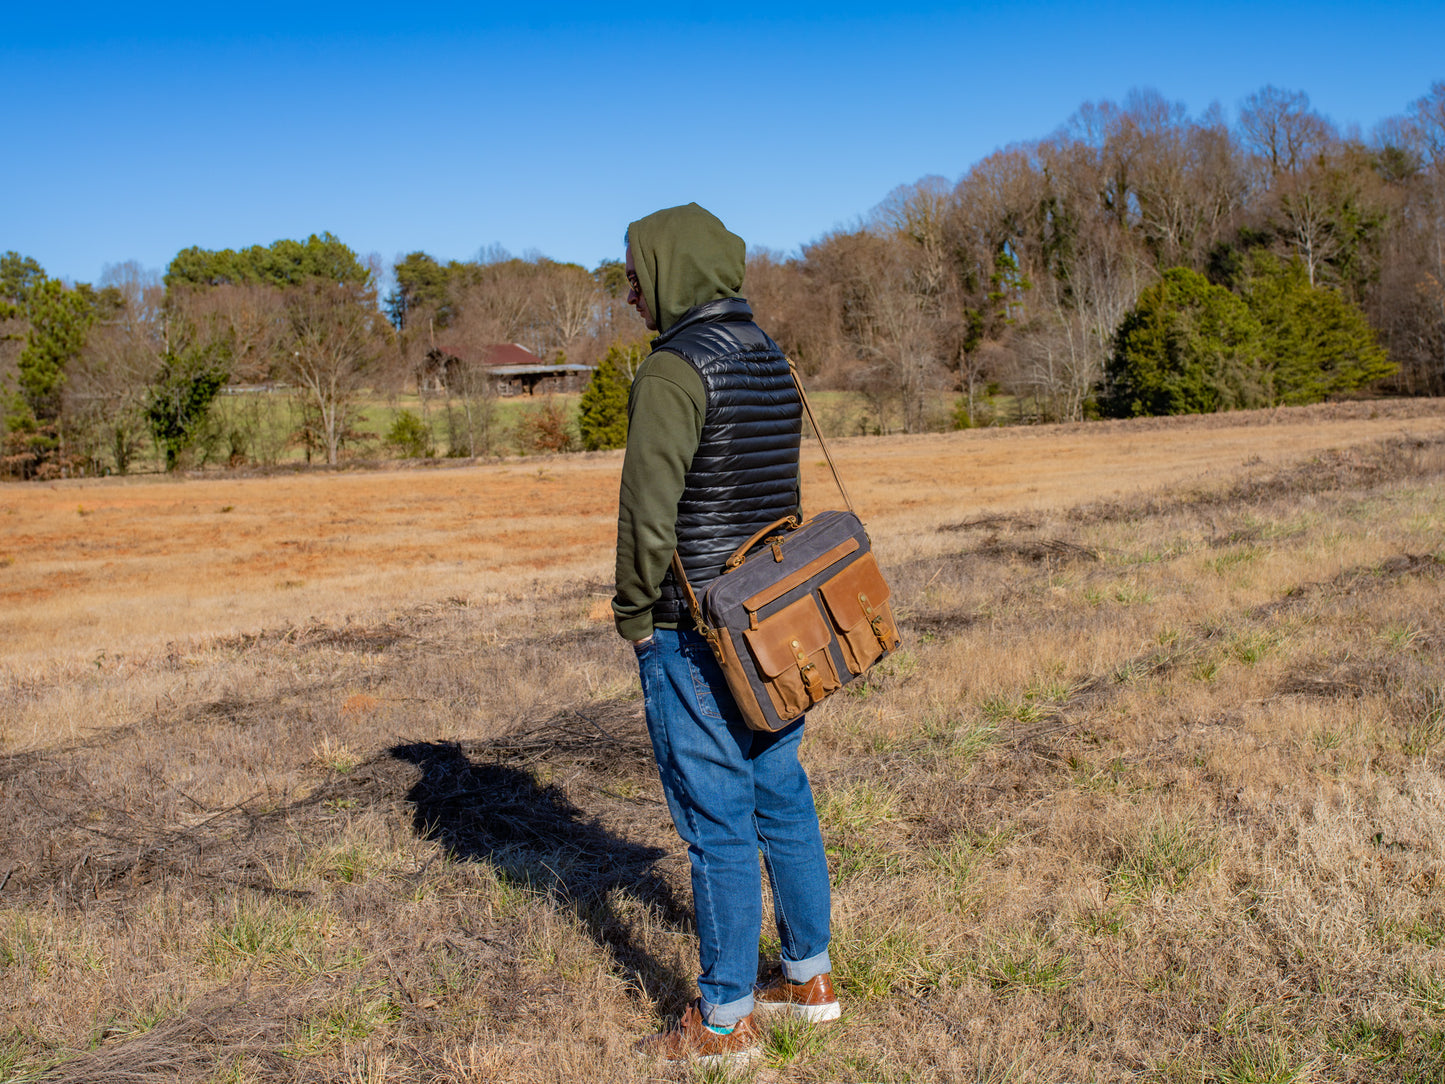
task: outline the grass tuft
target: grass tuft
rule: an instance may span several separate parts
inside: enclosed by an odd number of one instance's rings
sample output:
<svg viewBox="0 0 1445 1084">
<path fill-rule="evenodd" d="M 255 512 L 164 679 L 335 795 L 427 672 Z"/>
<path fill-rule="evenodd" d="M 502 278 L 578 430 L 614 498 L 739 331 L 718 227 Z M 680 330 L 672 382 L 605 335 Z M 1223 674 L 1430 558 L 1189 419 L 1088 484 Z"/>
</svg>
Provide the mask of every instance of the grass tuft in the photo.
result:
<svg viewBox="0 0 1445 1084">
<path fill-rule="evenodd" d="M 897 794 L 889 785 L 872 782 L 859 782 L 836 788 L 829 788 L 814 796 L 820 823 L 825 833 L 849 833 L 865 830 L 898 820 Z"/>
<path fill-rule="evenodd" d="M 1407 725 L 1401 749 L 1408 755 L 1422 756 L 1428 753 L 1445 739 L 1445 685 L 1435 685 L 1424 690 L 1409 708 L 1411 719 Z"/>
<path fill-rule="evenodd" d="M 955 961 L 921 929 L 900 919 L 889 925 L 873 922 L 842 926 L 835 931 L 830 954 L 834 962 L 833 976 L 842 992 L 866 1002 L 887 998 L 894 990 L 917 992 L 934 987 Z"/>
<path fill-rule="evenodd" d="M 1075 965 L 1069 955 L 1060 951 L 1052 944 L 1030 936 L 1015 938 L 994 948 L 981 962 L 977 971 L 979 977 L 1002 996 L 1029 990 L 1045 993 L 1067 989 L 1076 977 Z"/>
<path fill-rule="evenodd" d="M 1187 821 L 1155 819 L 1123 843 L 1121 855 L 1109 874 L 1116 890 L 1127 896 L 1146 897 L 1157 891 L 1172 893 L 1183 889 L 1196 874 L 1214 866 L 1220 854 L 1220 843 L 1212 834 Z"/>
<path fill-rule="evenodd" d="M 765 1034 L 763 1040 L 764 1057 L 769 1066 L 779 1069 L 818 1057 L 828 1048 L 829 1041 L 838 1029 L 830 1023 L 816 1024 L 791 1017 L 784 1017 L 781 1021 L 772 1025 Z"/>
<path fill-rule="evenodd" d="M 212 926 L 206 939 L 207 957 L 214 968 L 227 977 L 242 967 L 253 969 L 269 964 L 314 973 L 323 970 L 324 933 L 322 919 L 309 909 L 289 906 L 275 901 L 244 897 L 229 902 L 222 918 Z"/>
<path fill-rule="evenodd" d="M 1286 1045 L 1280 1040 L 1272 1038 L 1249 1041 L 1239 1046 L 1224 1060 L 1207 1068 L 1202 1078 L 1210 1084 L 1303 1084 L 1314 1077 L 1315 1063 L 1312 1059 L 1301 1061 L 1292 1057 Z"/>
</svg>

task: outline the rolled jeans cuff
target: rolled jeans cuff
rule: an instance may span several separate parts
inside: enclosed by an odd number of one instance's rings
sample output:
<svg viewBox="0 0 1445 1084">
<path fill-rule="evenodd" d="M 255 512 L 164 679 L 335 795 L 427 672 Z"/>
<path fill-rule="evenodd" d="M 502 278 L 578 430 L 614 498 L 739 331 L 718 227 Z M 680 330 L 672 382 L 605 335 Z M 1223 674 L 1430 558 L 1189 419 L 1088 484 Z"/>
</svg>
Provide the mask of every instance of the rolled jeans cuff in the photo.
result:
<svg viewBox="0 0 1445 1084">
<path fill-rule="evenodd" d="M 752 1013 L 754 1006 L 754 996 L 750 993 L 734 1001 L 721 1005 L 713 1005 L 704 997 L 700 998 L 701 1015 L 706 1023 L 715 1027 L 730 1027 Z"/>
<path fill-rule="evenodd" d="M 792 983 L 801 984 L 819 975 L 829 973 L 831 968 L 828 950 L 823 951 L 802 961 L 793 962 L 784 958 L 780 959 L 781 969 L 785 978 Z"/>
</svg>

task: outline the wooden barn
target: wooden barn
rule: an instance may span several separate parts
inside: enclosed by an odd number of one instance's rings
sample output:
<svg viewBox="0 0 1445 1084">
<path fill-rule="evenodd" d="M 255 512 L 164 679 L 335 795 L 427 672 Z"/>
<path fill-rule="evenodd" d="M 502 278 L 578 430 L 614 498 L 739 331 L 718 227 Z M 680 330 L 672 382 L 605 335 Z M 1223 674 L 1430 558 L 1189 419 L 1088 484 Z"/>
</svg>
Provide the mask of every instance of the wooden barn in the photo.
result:
<svg viewBox="0 0 1445 1084">
<path fill-rule="evenodd" d="M 475 366 L 492 384 L 499 396 L 529 395 L 581 391 L 590 380 L 594 366 L 546 361 L 519 344 L 488 344 L 473 358 L 472 351 L 440 343 L 429 350 L 422 361 L 417 376 L 419 389 L 439 392 L 460 390 L 458 382 L 463 373 Z"/>
</svg>

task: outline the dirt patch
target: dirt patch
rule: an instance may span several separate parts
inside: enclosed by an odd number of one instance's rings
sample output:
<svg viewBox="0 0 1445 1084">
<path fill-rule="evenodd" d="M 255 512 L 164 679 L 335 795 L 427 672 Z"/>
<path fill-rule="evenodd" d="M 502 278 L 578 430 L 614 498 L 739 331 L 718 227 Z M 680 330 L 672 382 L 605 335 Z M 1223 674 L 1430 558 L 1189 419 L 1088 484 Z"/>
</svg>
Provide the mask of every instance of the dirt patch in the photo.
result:
<svg viewBox="0 0 1445 1084">
<path fill-rule="evenodd" d="M 990 556 L 1016 557 L 1035 562 L 1048 561 L 1052 563 L 1064 564 L 1075 561 L 1098 561 L 1101 555 L 1094 549 L 1061 539 L 1006 540 L 992 535 L 979 548 L 977 552 Z"/>
<path fill-rule="evenodd" d="M 1036 530 L 1040 525 L 1039 521 L 1020 515 L 997 514 L 985 516 L 962 522 L 942 525 L 936 529 L 941 532 L 961 532 L 979 530 L 998 530 L 1002 529 L 1019 530 Z"/>
</svg>

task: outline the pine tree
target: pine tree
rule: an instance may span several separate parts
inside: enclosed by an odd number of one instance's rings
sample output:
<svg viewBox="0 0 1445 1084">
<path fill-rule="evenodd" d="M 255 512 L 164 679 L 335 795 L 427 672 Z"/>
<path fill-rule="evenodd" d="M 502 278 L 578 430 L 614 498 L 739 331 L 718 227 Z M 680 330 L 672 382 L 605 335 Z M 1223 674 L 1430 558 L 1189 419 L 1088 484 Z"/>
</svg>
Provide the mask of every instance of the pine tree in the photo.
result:
<svg viewBox="0 0 1445 1084">
<path fill-rule="evenodd" d="M 1355 389 L 1396 371 L 1361 311 L 1331 288 L 1311 285 L 1304 267 L 1297 259 L 1284 264 L 1267 253 L 1254 254 L 1249 275 L 1243 284 L 1242 297 L 1260 323 L 1272 390 L 1271 402 L 1286 404 L 1308 404 Z"/>
<path fill-rule="evenodd" d="M 46 279 L 32 289 L 27 307 L 31 326 L 17 364 L 17 393 L 12 403 L 11 429 L 55 422 L 60 414 L 66 364 L 81 351 L 93 316 L 92 308 L 84 294 L 66 289 L 58 279 Z"/>
<path fill-rule="evenodd" d="M 600 450 L 625 446 L 627 437 L 627 406 L 632 379 L 646 352 L 642 343 L 624 344 L 614 342 L 605 355 L 580 399 L 579 429 L 584 449 Z"/>
</svg>

